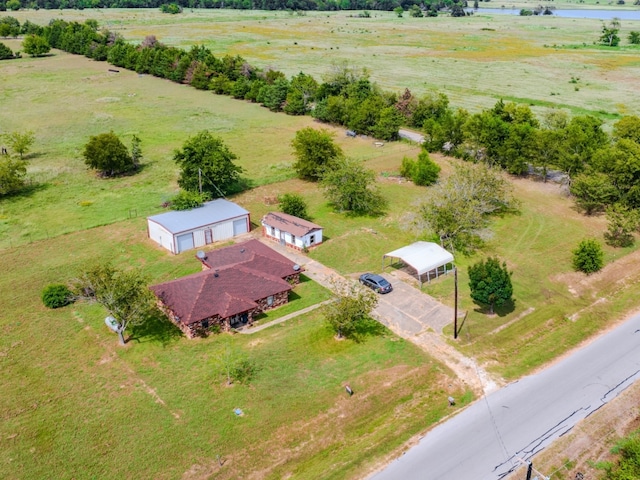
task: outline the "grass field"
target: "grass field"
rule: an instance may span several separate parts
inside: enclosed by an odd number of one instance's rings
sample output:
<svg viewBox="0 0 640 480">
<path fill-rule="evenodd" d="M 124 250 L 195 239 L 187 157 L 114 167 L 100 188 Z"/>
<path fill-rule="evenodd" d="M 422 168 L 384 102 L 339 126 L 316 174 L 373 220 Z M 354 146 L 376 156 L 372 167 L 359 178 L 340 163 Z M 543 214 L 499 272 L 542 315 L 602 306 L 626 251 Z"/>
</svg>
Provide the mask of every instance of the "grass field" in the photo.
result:
<svg viewBox="0 0 640 480">
<path fill-rule="evenodd" d="M 52 18 L 97 19 L 101 24 L 135 42 L 140 42 L 147 35 L 155 35 L 164 43 L 187 48 L 196 43 L 204 44 L 217 54 L 240 54 L 251 63 L 263 68 L 271 66 L 292 75 L 302 71 L 319 78 L 331 71 L 331 64 L 345 61 L 359 68 L 368 68 L 373 79 L 386 89 L 399 92 L 407 88 L 419 95 L 435 90 L 446 93 L 453 104 L 473 111 L 493 105 L 499 98 L 512 99 L 531 104 L 539 111 L 549 107 L 563 108 L 574 114 L 590 113 L 610 120 L 619 115 L 640 112 L 640 97 L 637 79 L 640 73 L 639 46 L 627 45 L 626 37 L 630 30 L 640 30 L 640 21 L 623 21 L 620 34 L 622 40 L 620 48 L 612 49 L 596 46 L 602 24 L 599 20 L 542 16 L 528 17 L 479 13 L 471 17 L 397 18 L 393 12 L 371 12 L 372 18 L 355 18 L 356 12 L 310 12 L 301 16 L 285 12 L 243 11 L 185 9 L 181 15 L 165 15 L 156 10 L 102 10 L 17 12 L 15 17 L 45 23 Z M 506 2 L 488 7 L 533 6 L 540 2 Z M 554 6 L 575 8 L 577 3 L 554 1 Z M 578 84 L 570 83 L 572 77 L 579 78 Z"/>
<path fill-rule="evenodd" d="M 191 254 L 171 256 L 146 240 L 145 215 L 161 212 L 161 203 L 176 192 L 177 171 L 171 155 L 192 134 L 207 128 L 225 140 L 255 187 L 235 198 L 258 221 L 278 194 L 295 191 L 306 197 L 313 220 L 324 226 L 328 240 L 309 255 L 346 275 L 379 270 L 382 254 L 422 237 L 411 226 L 411 214 L 425 190 L 395 178 L 403 155 L 416 156 L 419 148 L 399 141 L 377 149 L 370 138 L 345 138 L 343 130 L 330 128 L 345 151 L 379 173 L 379 185 L 390 202 L 389 214 L 376 219 L 343 216 L 330 209 L 316 185 L 293 179 L 290 141 L 298 129 L 315 124 L 311 119 L 274 114 L 261 107 L 130 72 L 109 73 L 106 64 L 58 52 L 51 57 L 0 62 L 0 131 L 34 130 L 36 138 L 29 169 L 34 185 L 24 194 L 0 200 L 0 332 L 0 392 L 0 449 L 0 477 L 13 479 L 26 478 L 354 478 L 448 413 L 447 396 L 471 400 L 451 373 L 415 347 L 386 332 L 361 344 L 335 342 L 316 311 L 253 335 L 217 336 L 188 342 L 170 328 L 154 325 L 122 349 L 103 324 L 104 310 L 80 303 L 58 311 L 45 310 L 38 297 L 43 286 L 70 278 L 83 266 L 100 258 L 143 269 L 157 283 L 199 270 Z M 218 54 L 238 53 L 260 66 L 273 65 L 292 75 L 301 70 L 319 77 L 331 69 L 329 62 L 343 59 L 370 68 L 373 79 L 397 92 L 408 86 L 418 94 L 437 88 L 450 96 L 453 104 L 473 109 L 492 105 L 499 97 L 518 99 L 541 107 L 559 106 L 572 112 L 596 114 L 610 122 L 620 114 L 640 112 L 638 51 L 627 47 L 612 51 L 590 45 L 600 29 L 600 22 L 553 18 L 490 17 L 421 19 L 395 19 L 391 13 L 375 12 L 372 19 L 348 18 L 349 12 L 290 15 L 284 12 L 196 11 L 173 17 L 149 10 L 16 12 L 15 17 L 43 23 L 52 18 L 96 19 L 135 42 L 152 33 L 168 44 L 187 46 L 202 41 Z M 604 218 L 583 218 L 557 188 L 524 180 L 514 180 L 515 195 L 522 201 L 521 213 L 497 219 L 487 248 L 471 258 L 458 255 L 462 308 L 469 312 L 456 346 L 505 378 L 515 378 L 544 364 L 613 322 L 635 305 L 637 274 L 618 282 L 609 275 L 587 279 L 571 272 L 570 251 L 584 236 L 602 236 Z M 144 169 L 134 176 L 101 180 L 83 166 L 81 151 L 89 136 L 112 130 L 128 142 L 133 133 L 142 139 Z M 490 318 L 469 300 L 465 267 L 489 253 L 501 256 L 513 271 L 515 305 Z M 261 367 L 253 383 L 227 387 L 215 370 L 215 356 L 227 344 L 253 357 Z M 301 308 L 327 297 L 326 290 L 306 282 L 290 308 Z M 423 288 L 446 303 L 453 303 L 451 276 Z M 615 266 L 635 255 L 629 250 L 606 249 L 607 261 Z M 446 175 L 453 160 L 434 155 Z M 350 400 L 343 392 L 346 381 L 357 391 Z M 238 406 L 247 414 L 237 419 L 231 411 Z M 265 322 L 289 311 L 276 309 Z M 8 40 L 10 48 L 19 49 L 20 40 Z M 570 76 L 580 76 L 577 92 Z"/>
</svg>

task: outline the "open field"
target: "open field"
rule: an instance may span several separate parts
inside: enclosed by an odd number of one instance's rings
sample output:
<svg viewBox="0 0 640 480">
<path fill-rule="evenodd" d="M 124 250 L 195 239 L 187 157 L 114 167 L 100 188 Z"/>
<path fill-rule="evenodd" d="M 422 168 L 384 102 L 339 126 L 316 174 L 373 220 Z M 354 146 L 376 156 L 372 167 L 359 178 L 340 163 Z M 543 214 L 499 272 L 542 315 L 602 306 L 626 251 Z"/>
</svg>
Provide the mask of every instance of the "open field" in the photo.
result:
<svg viewBox="0 0 640 480">
<path fill-rule="evenodd" d="M 103 324 L 104 310 L 81 303 L 58 311 L 45 310 L 38 297 L 45 284 L 66 280 L 87 263 L 102 258 L 141 268 L 158 282 L 199 270 L 191 254 L 171 256 L 147 241 L 144 216 L 162 211 L 161 203 L 176 192 L 177 171 L 171 155 L 192 134 L 208 128 L 225 140 L 256 187 L 233 199 L 249 210 L 256 225 L 277 194 L 295 191 L 307 198 L 314 221 L 326 226 L 327 241 L 309 255 L 347 275 L 380 268 L 382 254 L 422 237 L 411 228 L 411 212 L 425 190 L 395 177 L 403 155 L 416 156 L 419 148 L 399 141 L 376 149 L 371 138 L 347 139 L 341 129 L 332 129 L 345 152 L 380 173 L 380 186 L 390 201 L 389 214 L 378 219 L 349 217 L 332 212 L 316 185 L 292 179 L 290 141 L 298 129 L 315 124 L 312 119 L 274 114 L 261 107 L 130 72 L 107 73 L 107 65 L 57 51 L 52 57 L 0 62 L 0 131 L 33 130 L 37 140 L 29 159 L 33 189 L 0 202 L 0 306 L 0 368 L 0 415 L 0 475 L 4 478 L 238 478 L 354 478 L 448 413 L 447 394 L 469 400 L 449 371 L 409 344 L 386 332 L 363 343 L 335 342 L 316 311 L 254 335 L 186 341 L 172 329 L 155 327 L 121 349 Z M 624 113 L 640 113 L 639 51 L 624 47 L 613 52 L 581 43 L 598 35 L 600 22 L 554 18 L 478 17 L 466 19 L 437 18 L 437 32 L 428 19 L 394 19 L 390 13 L 375 12 L 372 19 L 349 18 L 347 12 L 298 16 L 280 12 L 197 11 L 169 17 L 152 10 L 16 12 L 15 17 L 45 23 L 50 18 L 95 18 L 136 42 L 153 33 L 166 43 L 186 46 L 201 40 L 216 53 L 238 53 L 262 67 L 271 64 L 291 74 L 301 70 L 319 76 L 330 69 L 329 61 L 344 58 L 371 69 L 372 77 L 387 89 L 444 90 L 455 105 L 475 109 L 493 104 L 501 96 L 613 119 Z M 515 194 L 522 202 L 521 214 L 496 219 L 487 249 L 473 257 L 458 256 L 462 308 L 469 312 L 456 346 L 508 380 L 540 367 L 637 307 L 638 251 L 606 249 L 608 268 L 588 279 L 571 271 L 570 251 L 582 237 L 603 235 L 604 218 L 583 218 L 556 186 L 514 179 Z M 134 176 L 101 181 L 84 167 L 80 153 L 89 136 L 112 130 L 127 142 L 133 133 L 142 139 L 144 169 Z M 513 271 L 515 305 L 490 318 L 469 300 L 465 268 L 487 254 L 499 254 Z M 262 367 L 252 385 L 226 387 L 215 372 L 214 357 L 227 343 L 251 355 Z M 452 304 L 451 276 L 423 288 L 446 303 Z M 311 284 L 298 306 L 327 296 Z M 446 175 L 453 160 L 433 155 Z M 352 399 L 345 397 L 343 386 L 348 381 L 357 393 Z M 247 414 L 236 419 L 231 410 L 240 406 Z M 578 92 L 569 81 L 572 75 L 580 76 Z M 544 43 L 578 47 L 550 49 Z M 20 41 L 10 40 L 6 44 L 18 50 Z"/>
<path fill-rule="evenodd" d="M 447 93 L 453 105 L 474 111 L 491 106 L 500 98 L 531 104 L 539 111 L 544 108 L 563 108 L 574 114 L 593 114 L 609 120 L 621 115 L 640 112 L 640 87 L 636 80 L 640 74 L 639 46 L 629 46 L 625 38 L 630 30 L 640 30 L 640 21 L 623 21 L 620 34 L 622 40 L 620 48 L 611 49 L 594 45 L 600 34 L 602 21 L 543 16 L 529 17 L 479 13 L 471 17 L 399 18 L 392 12 L 371 11 L 372 18 L 355 18 L 356 12 L 307 12 L 304 16 L 284 12 L 210 10 L 186 10 L 181 15 L 165 15 L 156 10 L 104 10 L 15 12 L 16 18 L 44 24 L 52 18 L 86 19 L 95 18 L 103 25 L 137 44 L 147 35 L 153 35 L 166 44 L 188 48 L 194 44 L 204 44 L 215 54 L 239 54 L 255 65 L 264 68 L 271 66 L 290 75 L 303 71 L 319 79 L 331 70 L 331 63 L 345 61 L 359 68 L 368 68 L 373 79 L 386 89 L 399 92 L 407 88 L 419 95 L 435 90 Z M 512 5 L 532 7 L 540 2 L 518 2 Z M 558 9 L 564 5 L 575 8 L 575 2 L 553 3 Z M 572 77 L 579 78 L 578 83 L 570 83 Z M 486 4 L 498 8 L 501 4 Z M 638 9 L 630 5 L 625 10 Z"/>
</svg>

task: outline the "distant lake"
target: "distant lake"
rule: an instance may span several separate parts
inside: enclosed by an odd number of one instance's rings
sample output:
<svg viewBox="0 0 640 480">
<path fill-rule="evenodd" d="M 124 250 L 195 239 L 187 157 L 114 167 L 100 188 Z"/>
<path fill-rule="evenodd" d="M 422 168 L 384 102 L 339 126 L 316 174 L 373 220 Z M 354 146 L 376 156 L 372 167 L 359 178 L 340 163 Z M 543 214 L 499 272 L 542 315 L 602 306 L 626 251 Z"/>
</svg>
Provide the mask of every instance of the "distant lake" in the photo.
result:
<svg viewBox="0 0 640 480">
<path fill-rule="evenodd" d="M 608 10 L 586 9 L 557 9 L 552 11 L 554 16 L 569 18 L 585 18 L 601 20 L 609 20 L 616 18 L 623 20 L 636 20 L 640 21 L 640 10 L 635 11 L 625 10 Z M 480 15 L 483 14 L 504 14 L 519 15 L 520 8 L 481 8 L 477 10 L 469 9 L 465 11 Z"/>
</svg>

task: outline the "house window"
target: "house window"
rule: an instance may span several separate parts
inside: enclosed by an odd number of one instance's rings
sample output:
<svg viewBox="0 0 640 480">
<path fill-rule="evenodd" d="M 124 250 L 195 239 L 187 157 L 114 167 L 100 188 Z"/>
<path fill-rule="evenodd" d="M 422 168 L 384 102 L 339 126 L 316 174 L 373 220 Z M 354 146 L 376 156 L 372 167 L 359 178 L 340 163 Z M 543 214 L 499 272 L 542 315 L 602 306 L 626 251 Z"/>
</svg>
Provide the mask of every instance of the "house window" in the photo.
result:
<svg viewBox="0 0 640 480">
<path fill-rule="evenodd" d="M 311 235 L 309 238 L 309 242 L 310 244 L 314 244 L 315 242 L 315 235 Z"/>
<path fill-rule="evenodd" d="M 202 322 L 202 328 L 204 329 L 208 329 L 209 327 L 209 320 L 205 320 L 203 321 Z"/>
<path fill-rule="evenodd" d="M 271 231 L 271 236 L 276 236 L 276 231 L 275 227 L 270 227 Z"/>
<path fill-rule="evenodd" d="M 295 235 L 292 234 L 291 237 L 291 243 L 294 244 L 296 243 L 296 239 Z"/>
<path fill-rule="evenodd" d="M 268 297 L 267 298 L 267 304 L 268 306 L 272 306 L 274 302 L 274 297 L 273 295 Z"/>
</svg>

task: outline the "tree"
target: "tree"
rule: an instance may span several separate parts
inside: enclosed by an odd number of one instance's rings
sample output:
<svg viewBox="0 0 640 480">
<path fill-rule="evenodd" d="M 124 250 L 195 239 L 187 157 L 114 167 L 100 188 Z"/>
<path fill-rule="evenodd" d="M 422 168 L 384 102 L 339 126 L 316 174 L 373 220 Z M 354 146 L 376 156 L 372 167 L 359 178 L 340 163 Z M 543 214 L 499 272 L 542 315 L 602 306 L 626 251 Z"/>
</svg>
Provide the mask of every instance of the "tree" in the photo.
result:
<svg viewBox="0 0 640 480">
<path fill-rule="evenodd" d="M 79 297 L 94 301 L 101 305 L 115 318 L 120 344 L 125 345 L 124 333 L 127 327 L 141 325 L 150 318 L 151 314 L 155 311 L 155 297 L 148 287 L 148 280 L 139 270 L 119 270 L 109 263 L 102 263 L 90 267 L 81 273 L 78 279 L 74 282 L 76 293 Z"/>
<path fill-rule="evenodd" d="M 238 158 L 219 137 L 214 137 L 210 132 L 205 130 L 188 139 L 181 150 L 177 150 L 174 154 L 174 160 L 181 169 L 178 184 L 186 191 L 207 193 L 212 198 L 219 198 L 239 188 L 238 183 L 243 169 L 233 162 Z"/>
<path fill-rule="evenodd" d="M 35 141 L 35 137 L 33 131 L 28 131 L 23 133 L 18 132 L 14 132 L 4 135 L 7 143 L 12 150 L 19 155 L 22 160 L 24 155 L 28 153 L 31 147 Z"/>
<path fill-rule="evenodd" d="M 615 140 L 628 139 L 640 144 L 640 117 L 631 115 L 624 117 L 613 125 L 613 136 Z"/>
<path fill-rule="evenodd" d="M 628 35 L 628 40 L 630 44 L 636 45 L 640 44 L 640 32 L 636 31 L 630 31 Z"/>
<path fill-rule="evenodd" d="M 43 304 L 47 307 L 53 309 L 63 307 L 73 302 L 73 294 L 67 286 L 62 284 L 50 284 L 42 292 L 41 297 Z"/>
<path fill-rule="evenodd" d="M 390 141 L 398 138 L 399 127 L 402 125 L 404 118 L 400 112 L 392 105 L 381 110 L 376 123 L 372 126 L 370 130 L 374 137 L 383 140 Z"/>
<path fill-rule="evenodd" d="M 131 158 L 137 169 L 143 157 L 141 147 L 141 141 L 138 136 L 134 134 L 131 140 Z"/>
<path fill-rule="evenodd" d="M 589 274 L 599 271 L 603 267 L 604 261 L 604 253 L 599 242 L 594 239 L 585 239 L 580 242 L 576 249 L 573 250 L 573 258 L 572 262 L 574 269 Z"/>
<path fill-rule="evenodd" d="M 334 163 L 333 167 L 323 175 L 321 183 L 325 190 L 328 199 L 338 211 L 349 212 L 358 215 L 381 215 L 387 207 L 387 201 L 375 184 L 376 174 L 371 170 L 366 169 L 360 160 L 342 158 Z"/>
<path fill-rule="evenodd" d="M 227 342 L 222 349 L 215 354 L 214 361 L 216 368 L 224 377 L 227 385 L 231 385 L 235 382 L 245 384 L 249 383 L 257 371 L 257 364 L 249 358 L 245 353 Z"/>
<path fill-rule="evenodd" d="M 25 184 L 25 179 L 27 171 L 27 162 L 19 159 L 15 159 L 3 156 L 0 159 L 0 197 L 14 193 L 20 190 Z"/>
<path fill-rule="evenodd" d="M 398 16 L 397 17 L 401 18 L 403 17 L 404 9 L 400 6 L 393 8 L 394 13 Z"/>
<path fill-rule="evenodd" d="M 568 123 L 566 127 L 559 132 L 559 153 L 556 163 L 559 168 L 572 177 L 582 172 L 590 163 L 593 156 L 596 151 L 608 145 L 610 141 L 609 137 L 602 129 L 602 121 L 592 116 L 574 116 Z"/>
<path fill-rule="evenodd" d="M 13 51 L 7 46 L 3 43 L 0 42 L 0 60 L 8 59 L 12 59 L 15 58 Z"/>
<path fill-rule="evenodd" d="M 316 181 L 320 179 L 323 173 L 324 169 L 328 167 L 338 159 L 342 157 L 343 153 L 340 147 L 334 143 L 332 133 L 323 129 L 318 130 L 310 127 L 307 127 L 297 131 L 294 138 L 291 143 L 294 150 L 294 154 L 297 159 L 293 166 L 299 177 L 306 180 Z"/>
<path fill-rule="evenodd" d="M 133 160 L 126 147 L 121 141 L 115 133 L 112 131 L 108 133 L 105 133 L 90 137 L 89 141 L 85 146 L 83 154 L 87 166 L 98 171 L 103 175 L 107 177 L 125 173 L 136 169 L 136 165 Z"/>
<path fill-rule="evenodd" d="M 423 17 L 423 13 L 421 9 L 418 5 L 414 4 L 415 5 L 412 5 L 409 11 L 411 17 L 419 18 Z"/>
<path fill-rule="evenodd" d="M 616 247 L 625 247 L 633 245 L 634 241 L 633 232 L 637 230 L 640 225 L 640 212 L 635 209 L 631 209 L 624 205 L 620 204 L 615 204 L 610 206 L 606 210 L 606 217 L 608 222 L 607 231 L 604 235 L 607 244 Z"/>
<path fill-rule="evenodd" d="M 609 25 L 608 25 L 603 22 L 602 27 L 600 39 L 600 43 L 607 46 L 616 46 L 620 43 L 620 38 L 618 35 L 620 27 L 620 22 L 618 18 L 613 18 Z"/>
<path fill-rule="evenodd" d="M 51 49 L 51 48 L 48 42 L 44 37 L 37 35 L 32 35 L 26 36 L 22 43 L 24 52 L 34 57 L 42 56 L 48 53 Z"/>
<path fill-rule="evenodd" d="M 202 206 L 203 203 L 208 200 L 207 195 L 196 192 L 182 190 L 171 199 L 171 205 L 173 209 L 179 211 L 184 210 L 188 210 Z"/>
<path fill-rule="evenodd" d="M 293 193 L 286 193 L 278 197 L 279 207 L 282 212 L 291 215 L 307 220 L 311 220 L 307 212 L 307 204 L 301 195 Z"/>
<path fill-rule="evenodd" d="M 364 287 L 353 281 L 342 283 L 334 282 L 334 290 L 338 297 L 323 307 L 323 315 L 326 321 L 335 332 L 338 339 L 345 338 L 359 339 L 357 333 L 361 323 L 367 319 L 372 311 L 378 303 L 378 299 L 375 293 L 371 290 Z"/>
<path fill-rule="evenodd" d="M 599 173 L 580 174 L 571 182 L 570 191 L 575 198 L 576 205 L 588 215 L 603 211 L 609 205 L 618 200 L 619 196 L 619 191 L 612 183 L 608 175 Z"/>
<path fill-rule="evenodd" d="M 471 298 L 475 301 L 490 306 L 490 313 L 494 314 L 494 306 L 501 306 L 512 299 L 513 290 L 511 280 L 511 274 L 508 270 L 505 261 L 501 265 L 497 258 L 489 257 L 488 259 L 479 262 L 469 267 L 469 283 L 471 294 Z"/>
<path fill-rule="evenodd" d="M 6 3 L 6 8 L 11 11 L 16 11 L 20 10 L 21 6 L 21 4 L 20 0 L 8 0 Z"/>
<path fill-rule="evenodd" d="M 418 224 L 440 237 L 442 245 L 446 242 L 463 251 L 472 250 L 482 242 L 481 233 L 488 223 L 490 215 L 516 209 L 518 204 L 512 195 L 510 185 L 500 172 L 483 164 L 460 163 L 456 166 L 454 173 L 442 182 L 429 189 L 426 201 L 419 207 Z"/>
<path fill-rule="evenodd" d="M 441 168 L 431 160 L 427 152 L 424 151 L 419 154 L 417 162 L 407 157 L 403 158 L 401 166 L 400 173 L 402 176 L 411 180 L 417 185 L 426 186 L 436 183 Z"/>
<path fill-rule="evenodd" d="M 0 37 L 17 37 L 20 33 L 20 22 L 15 18 L 10 16 L 6 16 L 0 19 Z"/>
</svg>

